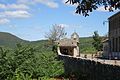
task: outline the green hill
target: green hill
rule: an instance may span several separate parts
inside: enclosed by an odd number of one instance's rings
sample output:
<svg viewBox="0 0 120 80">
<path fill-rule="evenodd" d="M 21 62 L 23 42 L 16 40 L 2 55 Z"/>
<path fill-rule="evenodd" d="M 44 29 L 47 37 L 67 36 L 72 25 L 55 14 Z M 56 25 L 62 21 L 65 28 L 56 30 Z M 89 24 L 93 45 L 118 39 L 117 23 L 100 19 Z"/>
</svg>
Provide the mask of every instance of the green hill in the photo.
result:
<svg viewBox="0 0 120 80">
<path fill-rule="evenodd" d="M 13 48 L 13 46 L 14 48 L 17 43 L 26 43 L 30 41 L 27 41 L 23 40 L 16 36 L 12 34 L 4 32 L 0 32 L 0 46 L 11 47 Z"/>
<path fill-rule="evenodd" d="M 95 49 L 92 44 L 94 40 L 93 39 L 92 37 L 81 37 L 80 40 L 80 46 L 79 44 L 80 48 L 80 52 L 83 53 L 95 53 L 96 50 Z"/>
<path fill-rule="evenodd" d="M 30 41 L 27 41 L 20 38 L 12 34 L 4 32 L 0 32 L 0 46 L 2 46 L 10 48 L 15 48 L 15 47 L 17 43 L 28 44 L 31 46 L 35 47 L 39 47 L 39 49 L 41 49 L 47 46 L 48 45 L 48 41 L 46 40 Z"/>
<path fill-rule="evenodd" d="M 48 46 L 48 41 L 46 40 L 30 41 L 28 41 L 21 39 L 18 37 L 9 33 L 4 32 L 0 32 L 0 46 L 6 46 L 4 47 L 14 48 L 17 43 L 29 44 L 30 46 L 37 47 L 40 51 L 42 49 L 43 50 L 47 48 L 51 48 L 49 47 Z M 80 52 L 83 53 L 94 53 L 95 51 L 95 49 L 92 44 L 93 40 L 93 38 L 91 37 L 81 37 L 80 40 L 80 45 L 79 43 L 80 48 Z"/>
</svg>

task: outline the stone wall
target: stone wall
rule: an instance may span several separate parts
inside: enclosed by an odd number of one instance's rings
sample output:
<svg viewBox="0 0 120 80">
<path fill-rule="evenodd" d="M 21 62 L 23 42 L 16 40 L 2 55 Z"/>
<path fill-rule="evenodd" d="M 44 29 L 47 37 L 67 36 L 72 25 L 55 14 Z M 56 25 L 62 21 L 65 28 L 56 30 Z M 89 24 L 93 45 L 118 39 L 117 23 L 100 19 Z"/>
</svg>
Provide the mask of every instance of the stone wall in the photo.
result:
<svg viewBox="0 0 120 80">
<path fill-rule="evenodd" d="M 72 57 L 67 56 L 59 55 L 59 57 L 62 61 L 63 60 L 64 63 L 65 75 L 69 76 L 71 75 L 75 75 L 78 79 L 76 80 L 120 80 L 120 66 L 106 64 L 102 64 L 102 63 L 91 60 L 84 59 Z"/>
</svg>

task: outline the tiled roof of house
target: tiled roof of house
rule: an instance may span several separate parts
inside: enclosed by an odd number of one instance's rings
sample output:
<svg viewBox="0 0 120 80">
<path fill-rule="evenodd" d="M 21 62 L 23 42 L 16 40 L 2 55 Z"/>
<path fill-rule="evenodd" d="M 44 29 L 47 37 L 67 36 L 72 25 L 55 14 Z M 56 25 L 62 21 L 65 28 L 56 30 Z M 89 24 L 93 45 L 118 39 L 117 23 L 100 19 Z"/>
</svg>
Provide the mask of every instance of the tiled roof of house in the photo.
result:
<svg viewBox="0 0 120 80">
<path fill-rule="evenodd" d="M 65 38 L 57 41 L 55 42 L 59 45 L 57 46 L 69 46 L 73 47 L 77 46 L 77 42 L 74 40 Z"/>
</svg>

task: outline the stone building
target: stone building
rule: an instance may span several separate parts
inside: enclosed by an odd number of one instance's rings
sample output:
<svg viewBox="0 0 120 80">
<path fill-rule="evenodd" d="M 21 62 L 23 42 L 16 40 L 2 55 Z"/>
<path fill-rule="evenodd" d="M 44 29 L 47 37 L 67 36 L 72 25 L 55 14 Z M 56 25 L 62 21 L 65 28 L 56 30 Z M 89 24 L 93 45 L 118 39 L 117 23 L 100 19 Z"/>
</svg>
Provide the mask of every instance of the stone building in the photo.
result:
<svg viewBox="0 0 120 80">
<path fill-rule="evenodd" d="M 109 19 L 109 48 L 110 46 L 109 51 L 109 56 L 108 54 L 109 58 L 111 58 L 116 59 L 114 58 L 120 59 L 120 12 L 117 13 L 110 17 L 109 17 L 108 21 Z"/>
<path fill-rule="evenodd" d="M 102 57 L 105 58 L 109 58 L 108 54 L 109 56 L 109 41 L 110 40 L 106 39 L 102 41 L 103 45 L 103 52 Z"/>
<path fill-rule="evenodd" d="M 73 57 L 79 56 L 79 36 L 75 31 L 71 36 L 71 38 L 70 39 L 66 38 L 56 41 L 56 44 L 58 45 L 57 52 L 58 50 L 58 54 L 62 54 L 66 55 L 75 56 Z"/>
</svg>

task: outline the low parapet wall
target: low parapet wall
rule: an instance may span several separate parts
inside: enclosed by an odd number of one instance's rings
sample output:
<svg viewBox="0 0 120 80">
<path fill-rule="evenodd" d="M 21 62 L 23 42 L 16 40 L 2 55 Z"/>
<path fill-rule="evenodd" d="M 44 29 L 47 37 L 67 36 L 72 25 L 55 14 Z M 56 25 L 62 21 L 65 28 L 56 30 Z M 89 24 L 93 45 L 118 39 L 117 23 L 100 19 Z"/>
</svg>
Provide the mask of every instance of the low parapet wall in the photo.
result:
<svg viewBox="0 0 120 80">
<path fill-rule="evenodd" d="M 78 58 L 68 56 L 60 55 L 59 56 L 59 57 L 62 61 L 63 59 L 64 64 L 65 74 L 69 76 L 69 75 L 73 75 L 73 74 L 80 79 L 77 80 L 120 80 L 120 66 L 107 64 L 103 64 L 99 62 L 97 62 L 93 60 Z"/>
</svg>

